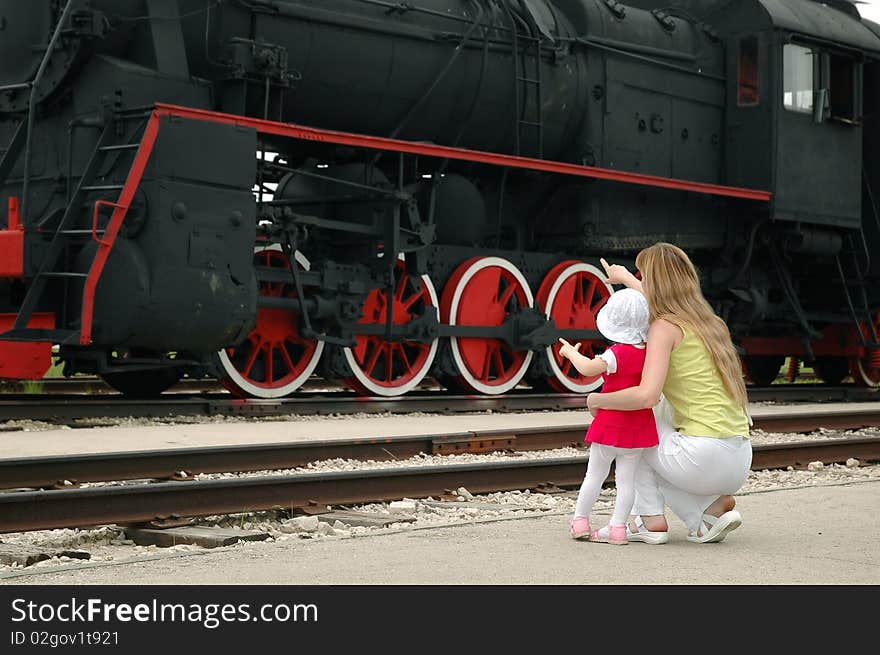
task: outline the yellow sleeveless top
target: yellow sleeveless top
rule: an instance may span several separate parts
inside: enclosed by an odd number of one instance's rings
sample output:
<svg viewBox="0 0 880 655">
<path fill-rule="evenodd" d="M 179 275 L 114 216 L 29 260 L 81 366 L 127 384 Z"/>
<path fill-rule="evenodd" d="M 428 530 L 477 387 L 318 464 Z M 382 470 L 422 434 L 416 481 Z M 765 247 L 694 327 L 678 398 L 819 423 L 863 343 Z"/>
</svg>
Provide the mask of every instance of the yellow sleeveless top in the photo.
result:
<svg viewBox="0 0 880 655">
<path fill-rule="evenodd" d="M 744 410 L 735 403 L 728 394 L 710 355 L 699 336 L 680 326 L 683 332 L 683 341 L 672 351 L 668 372 L 663 391 L 672 408 L 672 424 L 675 430 L 684 435 L 723 438 L 738 436 L 749 438 L 748 419 Z"/>
</svg>

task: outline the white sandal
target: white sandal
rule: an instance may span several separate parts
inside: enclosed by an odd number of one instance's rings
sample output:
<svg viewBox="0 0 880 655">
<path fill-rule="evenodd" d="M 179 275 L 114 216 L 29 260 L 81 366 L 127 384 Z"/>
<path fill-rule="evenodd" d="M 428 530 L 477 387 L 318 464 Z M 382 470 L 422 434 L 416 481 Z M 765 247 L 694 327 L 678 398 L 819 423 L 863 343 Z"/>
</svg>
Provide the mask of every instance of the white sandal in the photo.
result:
<svg viewBox="0 0 880 655">
<path fill-rule="evenodd" d="M 638 532 L 632 532 L 628 521 L 626 525 L 627 531 L 627 540 L 631 542 L 640 542 L 652 545 L 658 545 L 668 543 L 668 532 L 664 531 L 649 531 L 644 524 L 640 515 L 635 515 L 634 522 Z"/>
<path fill-rule="evenodd" d="M 708 526 L 708 530 L 703 530 L 704 534 L 700 537 L 695 531 L 688 535 L 687 539 L 692 542 L 699 543 L 715 543 L 723 541 L 727 534 L 737 528 L 742 524 L 742 516 L 735 510 L 731 510 L 718 517 L 703 513 L 701 527 Z"/>
</svg>

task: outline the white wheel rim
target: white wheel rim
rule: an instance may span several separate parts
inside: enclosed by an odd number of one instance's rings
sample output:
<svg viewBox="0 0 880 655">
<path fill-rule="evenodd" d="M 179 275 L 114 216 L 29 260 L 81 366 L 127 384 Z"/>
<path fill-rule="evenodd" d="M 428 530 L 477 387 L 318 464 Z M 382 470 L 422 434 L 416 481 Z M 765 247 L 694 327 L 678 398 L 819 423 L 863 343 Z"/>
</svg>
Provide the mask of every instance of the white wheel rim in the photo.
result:
<svg viewBox="0 0 880 655">
<path fill-rule="evenodd" d="M 222 368 L 229 380 L 243 391 L 255 397 L 266 399 L 272 399 L 282 397 L 294 392 L 310 378 L 318 364 L 325 345 L 323 341 L 317 341 L 317 345 L 311 359 L 302 373 L 293 380 L 285 385 L 274 388 L 268 388 L 256 385 L 243 376 L 237 369 L 228 356 L 225 349 L 218 350 L 218 357 Z M 307 272 L 311 266 L 308 259 L 297 250 L 294 254 L 295 261 Z M 280 244 L 274 244 L 267 246 L 254 248 L 254 254 L 268 250 L 282 251 Z"/>
<path fill-rule="evenodd" d="M 546 317 L 551 318 L 552 310 L 556 297 L 566 278 L 578 273 L 588 273 L 594 275 L 599 283 L 604 285 L 608 289 L 609 293 L 613 293 L 613 288 L 608 283 L 602 282 L 602 274 L 596 267 L 585 262 L 581 262 L 568 267 L 559 274 L 553 284 L 547 298 Z M 569 390 L 576 393 L 587 393 L 601 386 L 603 382 L 601 377 L 589 384 L 579 384 L 564 374 L 556 361 L 551 345 L 545 349 L 545 355 L 556 379 Z"/>
<path fill-rule="evenodd" d="M 508 260 L 498 257 L 484 257 L 473 263 L 462 276 L 456 287 L 450 307 L 449 325 L 455 325 L 461 297 L 464 289 L 475 274 L 484 269 L 495 265 L 511 273 L 524 291 L 528 302 L 528 307 L 533 307 L 534 300 L 529 285 L 522 274 L 515 265 Z M 501 385 L 487 385 L 476 379 L 470 372 L 463 359 L 458 342 L 458 338 L 450 337 L 452 354 L 460 375 L 472 388 L 486 395 L 499 395 L 507 392 L 517 386 L 524 376 L 533 357 L 533 351 L 528 351 L 521 367 L 508 381 Z"/>
<path fill-rule="evenodd" d="M 866 387 L 871 388 L 876 388 L 880 387 L 880 383 L 876 381 L 869 377 L 865 369 L 862 358 L 857 359 L 857 367 L 862 380 Z"/>
</svg>

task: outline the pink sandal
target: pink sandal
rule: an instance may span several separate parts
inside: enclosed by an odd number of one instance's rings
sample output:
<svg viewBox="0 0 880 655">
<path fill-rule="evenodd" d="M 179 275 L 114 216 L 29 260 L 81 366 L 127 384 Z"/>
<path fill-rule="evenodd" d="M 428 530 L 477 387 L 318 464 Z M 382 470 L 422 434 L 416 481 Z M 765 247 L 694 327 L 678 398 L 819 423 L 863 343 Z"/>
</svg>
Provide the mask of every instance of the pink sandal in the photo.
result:
<svg viewBox="0 0 880 655">
<path fill-rule="evenodd" d="M 616 526 L 609 525 L 592 532 L 589 537 L 589 542 L 606 543 L 616 545 L 624 545 L 628 544 L 626 529 L 626 525 Z"/>
<path fill-rule="evenodd" d="M 584 517 L 575 517 L 570 522 L 570 534 L 573 539 L 581 539 L 585 537 L 589 537 L 591 533 L 591 529 L 589 519 Z"/>
</svg>

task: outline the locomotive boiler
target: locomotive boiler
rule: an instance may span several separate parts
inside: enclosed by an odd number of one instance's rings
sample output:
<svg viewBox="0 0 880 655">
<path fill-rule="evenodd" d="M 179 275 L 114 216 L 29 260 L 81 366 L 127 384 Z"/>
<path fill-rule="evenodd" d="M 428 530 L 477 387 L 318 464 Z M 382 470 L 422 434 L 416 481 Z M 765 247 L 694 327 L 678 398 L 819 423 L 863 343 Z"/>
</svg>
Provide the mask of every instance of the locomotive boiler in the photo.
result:
<svg viewBox="0 0 880 655">
<path fill-rule="evenodd" d="M 588 0 L 197 0 L 1 0 L 0 10 L 0 199 L 8 217 L 0 235 L 0 378 L 40 379 L 56 354 L 66 374 L 93 373 L 130 396 L 158 394 L 184 376 L 215 376 L 237 394 L 272 399 L 292 393 L 313 376 L 343 381 L 362 394 L 400 396 L 430 379 L 467 393 L 502 394 L 523 383 L 563 392 L 586 392 L 602 382 L 582 377 L 558 355 L 557 338 L 580 341 L 588 354 L 604 347 L 594 317 L 612 291 L 595 265 L 601 255 L 630 264 L 639 249 L 661 240 L 686 248 L 699 267 L 706 295 L 729 325 L 754 382 L 772 380 L 786 355 L 806 359 L 830 383 L 851 375 L 861 384 L 880 386 L 878 139 L 880 29 L 844 0 L 749 0 L 739 3 Z"/>
</svg>

